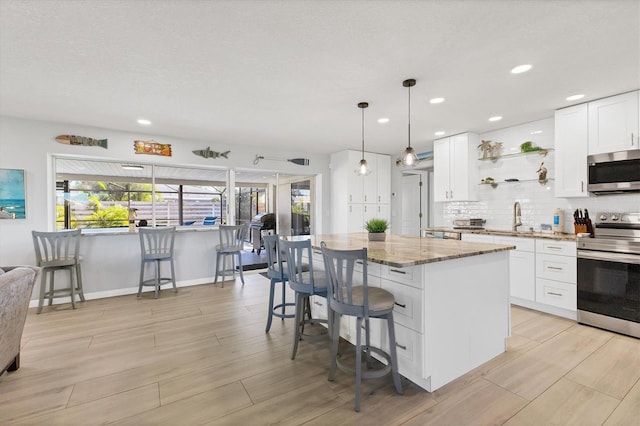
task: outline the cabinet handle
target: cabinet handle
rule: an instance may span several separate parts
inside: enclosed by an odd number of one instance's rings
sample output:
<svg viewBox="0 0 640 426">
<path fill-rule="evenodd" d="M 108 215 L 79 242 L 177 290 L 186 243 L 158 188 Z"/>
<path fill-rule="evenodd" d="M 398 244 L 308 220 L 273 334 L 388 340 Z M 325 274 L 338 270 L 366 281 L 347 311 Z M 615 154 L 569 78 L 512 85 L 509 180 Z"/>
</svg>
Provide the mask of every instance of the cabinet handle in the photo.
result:
<svg viewBox="0 0 640 426">
<path fill-rule="evenodd" d="M 547 294 L 557 296 L 563 296 L 562 294 L 554 292 L 547 292 Z"/>
<path fill-rule="evenodd" d="M 450 199 L 453 199 L 453 192 L 454 191 L 450 190 Z"/>
<path fill-rule="evenodd" d="M 320 251 L 313 250 L 313 253 L 316 254 L 320 255 L 323 253 Z"/>
<path fill-rule="evenodd" d="M 547 249 L 556 250 L 562 250 L 562 247 L 554 246 L 547 246 Z"/>
<path fill-rule="evenodd" d="M 584 181 L 581 181 L 581 192 L 584 192 Z"/>
<path fill-rule="evenodd" d="M 364 202 L 367 202 L 367 195 L 364 195 Z"/>
<path fill-rule="evenodd" d="M 396 342 L 396 347 L 397 347 L 403 350 L 405 350 L 408 348 L 404 345 L 402 345 Z"/>
<path fill-rule="evenodd" d="M 380 206 L 378 206 L 378 213 L 380 213 L 381 209 L 380 211 Z"/>
<path fill-rule="evenodd" d="M 349 198 L 349 202 L 352 202 L 352 196 L 350 193 Z"/>
<path fill-rule="evenodd" d="M 349 206 L 349 212 L 352 213 L 352 206 Z"/>
<path fill-rule="evenodd" d="M 399 270 L 395 269 L 390 269 L 390 272 L 393 272 L 402 274 L 406 274 L 406 272 L 404 271 Z"/>
<path fill-rule="evenodd" d="M 367 207 L 365 204 L 364 209 L 365 214 L 367 211 Z"/>
<path fill-rule="evenodd" d="M 354 263 L 361 265 L 363 264 L 363 261 L 358 260 Z"/>
<path fill-rule="evenodd" d="M 564 268 L 558 267 L 548 266 L 547 269 L 562 271 L 563 269 Z"/>
<path fill-rule="evenodd" d="M 394 304 L 402 308 L 406 308 L 406 304 L 401 304 L 397 302 L 394 302 Z"/>
<path fill-rule="evenodd" d="M 381 200 L 381 196 L 379 194 L 378 198 L 378 202 L 382 201 Z"/>
<path fill-rule="evenodd" d="M 322 306 L 322 304 L 320 302 L 316 301 L 313 302 L 315 305 Z"/>
</svg>

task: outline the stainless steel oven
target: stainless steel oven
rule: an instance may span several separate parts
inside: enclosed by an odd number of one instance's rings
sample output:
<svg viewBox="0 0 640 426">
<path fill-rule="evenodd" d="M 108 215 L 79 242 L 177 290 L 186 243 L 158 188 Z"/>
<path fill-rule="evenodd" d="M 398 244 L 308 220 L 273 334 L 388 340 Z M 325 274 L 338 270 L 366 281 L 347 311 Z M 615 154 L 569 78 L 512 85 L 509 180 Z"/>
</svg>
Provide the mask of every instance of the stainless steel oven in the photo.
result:
<svg viewBox="0 0 640 426">
<path fill-rule="evenodd" d="M 577 296 L 578 322 L 591 325 L 640 338 L 640 213 L 601 213 L 597 215 L 593 238 L 586 236 L 579 236 L 577 244 Z"/>
</svg>

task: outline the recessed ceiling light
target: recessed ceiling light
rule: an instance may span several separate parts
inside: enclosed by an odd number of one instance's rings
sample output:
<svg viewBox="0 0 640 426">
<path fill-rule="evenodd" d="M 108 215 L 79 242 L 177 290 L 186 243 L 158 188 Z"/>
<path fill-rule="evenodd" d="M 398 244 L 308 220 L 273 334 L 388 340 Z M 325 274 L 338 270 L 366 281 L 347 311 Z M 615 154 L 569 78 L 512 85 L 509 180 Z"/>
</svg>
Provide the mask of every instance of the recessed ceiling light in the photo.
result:
<svg viewBox="0 0 640 426">
<path fill-rule="evenodd" d="M 567 97 L 566 100 L 569 101 L 573 101 L 581 99 L 586 95 L 582 94 L 575 94 L 577 95 L 572 95 Z"/>
<path fill-rule="evenodd" d="M 391 120 L 388 118 L 379 118 L 377 121 L 377 122 L 382 124 L 387 123 Z"/>
<path fill-rule="evenodd" d="M 493 116 L 494 117 L 490 117 L 488 120 L 492 122 L 498 121 L 502 119 L 502 116 Z"/>
<path fill-rule="evenodd" d="M 151 121 L 146 119 L 139 119 L 137 120 L 138 124 L 145 125 L 151 125 Z"/>
<path fill-rule="evenodd" d="M 538 130 L 530 132 L 530 134 L 540 134 L 544 132 L 540 130 Z"/>
<path fill-rule="evenodd" d="M 121 168 L 128 170 L 142 170 L 145 168 L 141 165 L 129 164 L 125 164 L 121 165 Z"/>
<path fill-rule="evenodd" d="M 443 131 L 438 131 L 433 134 L 436 136 L 441 136 L 445 134 L 445 132 Z"/>
<path fill-rule="evenodd" d="M 532 67 L 532 65 L 528 64 L 523 64 L 525 65 L 521 65 L 514 67 L 511 71 L 511 73 L 516 74 L 524 73 L 525 72 L 529 71 Z"/>
<path fill-rule="evenodd" d="M 438 104 L 444 102 L 445 99 L 440 97 L 438 97 L 430 100 L 430 103 L 433 104 Z"/>
</svg>

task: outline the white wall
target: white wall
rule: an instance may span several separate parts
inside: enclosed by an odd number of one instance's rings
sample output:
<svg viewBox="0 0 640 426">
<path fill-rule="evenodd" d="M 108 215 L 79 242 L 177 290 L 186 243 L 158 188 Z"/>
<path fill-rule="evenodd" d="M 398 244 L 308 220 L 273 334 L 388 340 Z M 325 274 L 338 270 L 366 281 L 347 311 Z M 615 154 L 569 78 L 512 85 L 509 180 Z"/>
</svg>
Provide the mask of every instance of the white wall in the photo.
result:
<svg viewBox="0 0 640 426">
<path fill-rule="evenodd" d="M 0 265 L 31 264 L 35 262 L 31 237 L 31 230 L 50 230 L 53 222 L 53 208 L 47 200 L 52 199 L 55 183 L 52 178 L 48 155 L 57 154 L 83 156 L 120 161 L 142 162 L 164 165 L 206 167 L 210 166 L 249 169 L 255 169 L 294 174 L 316 175 L 318 179 L 329 179 L 329 155 L 308 154 L 303 146 L 296 152 L 266 150 L 259 146 L 243 146 L 213 141 L 198 141 L 159 136 L 151 134 L 135 133 L 76 125 L 29 120 L 1 116 L 0 121 L 0 168 L 24 169 L 26 185 L 26 219 L 0 220 Z M 135 155 L 132 142 L 137 139 L 150 140 L 172 144 L 172 158 L 148 155 Z M 62 134 L 68 134 L 108 139 L 109 148 L 73 146 L 56 143 L 55 137 Z M 305 157 L 310 159 L 310 166 L 301 166 L 286 162 L 273 162 L 261 161 L 258 167 L 252 164 L 256 154 L 285 158 Z M 230 150 L 229 159 L 206 159 L 192 154 L 192 150 L 203 149 L 208 146 L 217 151 Z M 325 228 L 330 225 L 330 212 L 324 209 L 321 222 Z M 325 189 L 320 196 L 328 201 L 330 184 L 320 186 Z M 331 204 L 326 202 L 321 204 L 327 207 Z"/>
<path fill-rule="evenodd" d="M 530 226 L 539 231 L 541 224 L 552 224 L 553 212 L 555 208 L 565 209 L 565 232 L 573 234 L 573 211 L 578 208 L 587 208 L 593 219 L 598 211 L 640 211 L 640 194 L 607 195 L 593 196 L 586 198 L 555 198 L 554 193 L 554 152 L 550 151 L 546 157 L 531 155 L 500 159 L 495 162 L 487 161 L 477 161 L 480 178 L 489 176 L 494 177 L 498 183 L 498 187 L 494 189 L 488 185 L 480 185 L 476 188 L 479 202 L 462 202 L 434 203 L 434 226 L 452 227 L 454 217 L 485 218 L 487 221 L 486 228 L 499 229 L 511 229 L 514 201 L 520 201 L 522 208 L 522 229 L 527 230 Z M 479 135 L 482 140 L 490 140 L 494 142 L 504 142 L 502 154 L 519 151 L 519 145 L 523 142 L 530 140 L 536 145 L 545 148 L 554 146 L 554 119 L 550 118 Z M 547 185 L 541 185 L 536 182 L 525 182 L 510 184 L 502 182 L 505 178 L 512 177 L 520 179 L 537 179 L 536 173 L 541 161 L 544 161 L 550 179 Z M 541 129 L 542 133 L 531 134 Z M 479 149 L 476 156 L 481 156 Z"/>
</svg>

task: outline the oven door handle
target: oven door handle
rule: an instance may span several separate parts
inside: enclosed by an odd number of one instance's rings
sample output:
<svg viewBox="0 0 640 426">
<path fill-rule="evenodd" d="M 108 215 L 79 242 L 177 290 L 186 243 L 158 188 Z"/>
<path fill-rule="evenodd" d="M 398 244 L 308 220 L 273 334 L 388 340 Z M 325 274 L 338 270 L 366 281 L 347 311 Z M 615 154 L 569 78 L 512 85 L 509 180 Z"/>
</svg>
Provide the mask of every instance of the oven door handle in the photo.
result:
<svg viewBox="0 0 640 426">
<path fill-rule="evenodd" d="M 615 262 L 620 263 L 640 264 L 640 256 L 634 255 L 625 254 L 608 252 L 599 252 L 593 251 L 577 250 L 577 257 L 581 259 L 598 260 Z"/>
</svg>

